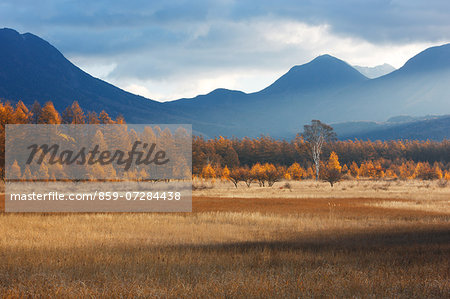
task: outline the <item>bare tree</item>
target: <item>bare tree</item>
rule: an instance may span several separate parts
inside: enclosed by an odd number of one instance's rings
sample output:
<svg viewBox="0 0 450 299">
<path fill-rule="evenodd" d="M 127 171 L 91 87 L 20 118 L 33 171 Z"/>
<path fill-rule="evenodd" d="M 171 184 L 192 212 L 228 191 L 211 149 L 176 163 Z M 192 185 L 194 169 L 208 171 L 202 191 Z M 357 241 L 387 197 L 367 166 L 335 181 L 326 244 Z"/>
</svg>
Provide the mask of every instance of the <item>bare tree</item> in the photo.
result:
<svg viewBox="0 0 450 299">
<path fill-rule="evenodd" d="M 316 180 L 319 180 L 320 166 L 320 156 L 322 149 L 322 147 L 325 142 L 334 141 L 336 140 L 336 133 L 334 132 L 332 127 L 324 123 L 319 120 L 312 120 L 310 125 L 305 125 L 304 128 L 303 136 L 308 143 L 311 151 L 313 160 L 315 165 L 316 173 Z"/>
</svg>

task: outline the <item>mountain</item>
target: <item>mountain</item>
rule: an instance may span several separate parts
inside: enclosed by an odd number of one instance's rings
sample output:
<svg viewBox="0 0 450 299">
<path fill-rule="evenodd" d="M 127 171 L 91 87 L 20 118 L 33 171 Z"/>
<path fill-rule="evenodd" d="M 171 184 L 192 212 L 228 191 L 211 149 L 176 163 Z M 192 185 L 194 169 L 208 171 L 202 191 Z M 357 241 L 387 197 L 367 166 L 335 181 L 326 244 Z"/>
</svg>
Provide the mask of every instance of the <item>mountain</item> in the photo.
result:
<svg viewBox="0 0 450 299">
<path fill-rule="evenodd" d="M 382 140 L 409 139 L 410 140 L 427 140 L 427 139 L 440 141 L 445 139 L 450 140 L 450 114 L 432 119 L 429 119 L 398 124 L 366 132 L 363 134 L 359 134 L 353 137 L 361 139 Z"/>
<path fill-rule="evenodd" d="M 186 111 L 196 119 L 219 123 L 223 125 L 220 131 L 208 130 L 204 131 L 205 135 L 212 136 L 221 134 L 231 136 L 268 134 L 277 137 L 293 137 L 310 119 L 319 119 L 325 122 L 333 123 L 363 120 L 381 122 L 395 115 L 407 114 L 413 116 L 429 114 L 450 114 L 450 65 L 450 44 L 438 47 L 430 48 L 410 59 L 402 68 L 375 79 L 368 79 L 345 62 L 329 55 L 320 56 L 307 64 L 294 67 L 268 87 L 258 92 L 247 94 L 235 91 L 223 90 L 194 98 L 177 101 L 166 104 L 178 109 Z"/>
<path fill-rule="evenodd" d="M 295 66 L 289 70 L 286 74 L 281 77 L 272 84 L 259 93 L 265 94 L 300 93 L 312 91 L 319 89 L 326 89 L 338 87 L 338 88 L 352 84 L 361 82 L 366 80 L 367 78 L 345 62 L 329 55 L 323 55 L 316 58 L 310 62 L 300 66 Z"/>
<path fill-rule="evenodd" d="M 277 137 L 295 136 L 302 125 L 314 118 L 320 118 L 323 113 L 332 113 L 334 96 L 370 80 L 345 62 L 329 55 L 322 55 L 306 64 L 294 67 L 268 87 L 258 92 L 248 94 L 237 91 L 218 89 L 208 94 L 189 99 L 183 99 L 167 103 L 171 108 L 184 111 L 195 118 L 211 122 L 214 121 L 224 125 L 218 133 L 208 129 L 204 132 L 206 136 L 222 135 L 231 136 L 258 136 L 262 133 Z"/>
<path fill-rule="evenodd" d="M 426 140 L 428 139 L 440 141 L 445 139 L 450 140 L 450 115 L 442 116 L 426 116 L 422 117 L 400 116 L 393 117 L 385 122 L 370 122 L 366 121 L 356 122 L 350 122 L 331 124 L 341 140 L 355 139 L 386 140 L 404 139 L 417 140 Z"/>
<path fill-rule="evenodd" d="M 450 44 L 429 48 L 408 60 L 401 68 L 387 75 L 374 79 L 370 80 L 365 84 L 360 85 L 349 93 L 340 95 L 341 103 L 348 105 L 348 108 L 340 112 L 352 115 L 357 115 L 360 120 L 367 120 L 382 121 L 394 115 L 408 115 L 415 116 L 439 114 L 446 114 L 450 113 L 450 89 L 447 87 L 450 86 Z M 355 118 L 340 119 L 337 121 L 359 120 Z"/>
<path fill-rule="evenodd" d="M 61 111 L 76 99 L 84 109 L 99 112 L 103 109 L 113 116 L 123 114 L 128 121 L 137 122 L 145 122 L 151 119 L 170 121 L 179 120 L 160 103 L 130 93 L 89 75 L 71 63 L 55 48 L 44 40 L 30 33 L 21 34 L 11 29 L 0 29 L 0 91 L 0 98 L 13 101 L 21 100 L 26 104 L 31 105 L 36 99 L 42 104 L 47 101 L 53 101 L 57 109 Z"/>
<path fill-rule="evenodd" d="M 355 66 L 357 65 L 353 66 L 353 67 L 366 77 L 372 79 L 380 77 L 390 73 L 396 70 L 393 66 L 390 65 L 385 63 L 386 64 L 375 66 L 375 67 Z"/>
<path fill-rule="evenodd" d="M 423 51 L 407 61 L 403 67 L 399 70 L 401 74 L 407 72 L 410 74 L 414 74 L 427 72 L 446 71 L 450 68 L 450 61 L 449 57 L 450 53 L 450 44 L 446 44 L 439 46 L 431 47 Z"/>
<path fill-rule="evenodd" d="M 413 57 L 401 68 L 381 77 L 370 79 L 345 62 L 329 55 L 322 55 L 306 64 L 295 66 L 271 85 L 257 92 L 252 93 L 223 89 L 217 89 L 205 95 L 162 103 L 129 93 L 84 72 L 67 60 L 58 50 L 42 39 L 30 33 L 20 34 L 12 29 L 1 29 L 0 37 L 0 98 L 13 101 L 23 100 L 27 105 L 37 100 L 42 103 L 51 99 L 60 111 L 77 99 L 84 109 L 99 111 L 103 109 L 113 116 L 122 114 L 128 123 L 192 123 L 195 134 L 211 137 L 222 135 L 239 137 L 266 134 L 274 137 L 291 138 L 302 129 L 303 125 L 315 118 L 327 123 L 359 123 L 366 133 L 371 126 L 397 115 L 408 115 L 414 117 L 425 115 L 450 114 L 450 44 L 429 48 Z M 353 128 L 354 137 L 358 134 L 358 128 Z M 446 127 L 444 120 L 440 128 Z"/>
</svg>

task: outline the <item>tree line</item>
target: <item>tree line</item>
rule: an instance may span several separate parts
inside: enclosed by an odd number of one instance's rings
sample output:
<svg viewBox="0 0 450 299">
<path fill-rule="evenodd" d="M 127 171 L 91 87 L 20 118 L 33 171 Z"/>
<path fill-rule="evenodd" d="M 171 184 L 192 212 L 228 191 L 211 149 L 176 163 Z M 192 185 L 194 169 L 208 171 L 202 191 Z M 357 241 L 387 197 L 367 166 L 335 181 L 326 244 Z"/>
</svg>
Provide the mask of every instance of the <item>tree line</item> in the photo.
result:
<svg viewBox="0 0 450 299">
<path fill-rule="evenodd" d="M 31 107 L 27 107 L 22 101 L 18 101 L 16 105 L 12 105 L 9 101 L 5 102 L 0 101 L 0 171 L 3 179 L 4 175 L 5 163 L 5 125 L 8 124 L 125 124 L 124 117 L 120 116 L 113 120 L 104 110 L 98 114 L 93 111 L 85 112 L 80 106 L 77 101 L 75 101 L 61 113 L 56 110 L 53 103 L 49 101 L 42 106 L 36 100 Z"/>
<path fill-rule="evenodd" d="M 267 177 L 279 177 L 296 179 L 315 178 L 317 168 L 313 167 L 319 163 L 327 164 L 332 152 L 339 163 L 342 174 L 354 177 L 360 177 L 437 178 L 445 177 L 450 170 L 450 141 L 444 140 L 439 142 L 435 141 L 403 140 L 381 141 L 345 140 L 347 141 L 324 140 L 319 155 L 326 160 L 322 162 L 312 158 L 311 143 L 304 134 L 299 134 L 292 140 L 278 140 L 265 135 L 257 138 L 233 138 L 219 137 L 212 139 L 206 139 L 201 136 L 194 136 L 192 143 L 192 172 L 194 176 L 203 177 L 223 177 L 223 171 L 236 174 L 241 173 L 245 178 L 247 170 L 252 179 L 266 185 L 273 183 L 273 179 Z M 20 101 L 15 105 L 0 102 L 0 167 L 4 168 L 4 140 L 5 124 L 125 124 L 124 118 L 120 116 L 113 120 L 105 111 L 98 113 L 84 111 L 76 101 L 59 114 L 51 101 L 42 106 L 36 101 L 30 108 Z"/>
<path fill-rule="evenodd" d="M 269 163 L 275 165 L 288 166 L 297 163 L 304 168 L 312 167 L 313 163 L 308 142 L 299 134 L 293 141 L 279 140 L 266 136 L 261 136 L 257 138 L 230 138 L 220 137 L 212 139 L 206 139 L 197 135 L 193 139 L 193 174 L 200 174 L 204 166 L 208 164 L 232 168 L 236 166 L 246 166 L 251 167 L 257 163 Z M 424 141 L 412 140 L 371 141 L 355 140 L 329 142 L 323 145 L 322 157 L 328 158 L 333 150 L 339 157 L 340 163 L 349 166 L 354 162 L 359 165 L 367 162 L 378 163 L 384 168 L 388 168 L 392 164 L 399 165 L 410 162 L 416 163 L 420 162 L 432 164 L 437 163 L 442 169 L 449 170 L 450 166 L 450 140 L 444 140 L 439 142 L 430 140 Z"/>
<path fill-rule="evenodd" d="M 239 183 L 244 182 L 249 188 L 252 183 L 257 183 L 262 187 L 271 187 L 276 182 L 283 180 L 294 180 L 299 181 L 309 179 L 319 179 L 328 182 L 333 186 L 336 182 L 345 179 L 371 179 L 375 180 L 384 179 L 400 179 L 404 180 L 413 179 L 428 180 L 441 179 L 450 180 L 450 170 L 442 170 L 441 163 L 436 163 L 406 161 L 400 164 L 390 163 L 383 167 L 385 160 L 366 161 L 358 164 L 354 161 L 349 165 L 340 163 L 338 155 L 332 151 L 329 158 L 324 161 L 320 161 L 319 173 L 317 177 L 314 165 L 304 168 L 299 163 L 295 162 L 289 166 L 279 165 L 275 165 L 267 162 L 263 164 L 258 162 L 251 167 L 246 165 L 242 166 L 236 166 L 230 169 L 226 164 L 223 168 L 218 164 L 207 164 L 203 166 L 199 174 L 193 174 L 196 178 L 209 180 L 214 182 L 216 180 L 227 180 L 232 182 L 237 189 Z"/>
</svg>

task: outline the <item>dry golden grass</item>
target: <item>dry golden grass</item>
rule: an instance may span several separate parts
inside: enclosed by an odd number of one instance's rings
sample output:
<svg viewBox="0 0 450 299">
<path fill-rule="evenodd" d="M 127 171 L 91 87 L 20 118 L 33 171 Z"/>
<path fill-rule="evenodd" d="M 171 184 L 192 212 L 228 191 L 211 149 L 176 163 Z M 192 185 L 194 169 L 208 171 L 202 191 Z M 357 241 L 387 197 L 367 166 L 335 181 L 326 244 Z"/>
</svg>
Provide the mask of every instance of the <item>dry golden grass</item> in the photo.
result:
<svg viewBox="0 0 450 299">
<path fill-rule="evenodd" d="M 243 193 L 235 198 L 194 196 L 193 213 L 163 214 L 140 213 L 90 214 L 0 214 L 0 293 L 4 297 L 40 296 L 45 297 L 175 297 L 306 298 L 328 297 L 383 298 L 446 298 L 450 293 L 450 212 L 448 204 L 439 199 L 440 195 L 425 201 L 427 209 L 409 209 L 416 199 L 369 198 L 350 196 L 339 198 L 289 198 L 277 197 L 248 198 L 247 188 L 242 187 Z M 277 192 L 285 192 L 275 186 Z M 264 194 L 258 190 L 257 195 Z"/>
<path fill-rule="evenodd" d="M 441 213 L 447 211 L 450 207 L 450 199 L 448 200 L 425 200 L 403 201 L 384 201 L 372 203 L 367 204 L 367 205 L 375 207 L 389 208 L 394 209 L 423 211 L 430 212 L 434 212 Z"/>
<path fill-rule="evenodd" d="M 259 187 L 257 183 L 253 183 L 249 189 L 242 181 L 236 189 L 231 182 L 216 180 L 214 183 L 198 179 L 192 184 L 199 189 L 193 191 L 193 195 L 197 196 L 216 197 L 264 198 L 265 197 L 271 198 L 275 197 L 280 198 L 375 198 L 424 199 L 440 199 L 442 200 L 450 198 L 450 184 L 443 185 L 437 180 L 433 181 L 411 180 L 381 180 L 377 181 L 373 180 L 348 180 L 339 182 L 332 188 L 329 183 L 314 180 L 292 181 L 283 181 L 277 182 L 271 187 Z M 290 184 L 290 189 L 285 187 L 286 182 Z"/>
</svg>

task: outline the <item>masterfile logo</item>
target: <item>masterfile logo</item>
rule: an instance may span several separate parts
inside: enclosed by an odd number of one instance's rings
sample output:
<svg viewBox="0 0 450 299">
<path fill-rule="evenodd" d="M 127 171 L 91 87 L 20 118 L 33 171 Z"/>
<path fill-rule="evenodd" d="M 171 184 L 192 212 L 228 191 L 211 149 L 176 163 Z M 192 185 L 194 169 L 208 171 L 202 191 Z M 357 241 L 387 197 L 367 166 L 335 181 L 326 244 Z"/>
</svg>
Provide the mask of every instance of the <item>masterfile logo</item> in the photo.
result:
<svg viewBox="0 0 450 299">
<path fill-rule="evenodd" d="M 93 212 L 104 211 L 191 211 L 191 190 L 192 130 L 190 125 L 115 125 L 6 125 L 6 195 L 5 208 L 6 212 L 73 211 Z"/>
</svg>

